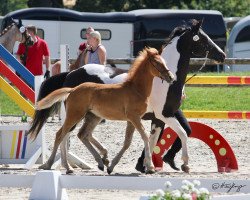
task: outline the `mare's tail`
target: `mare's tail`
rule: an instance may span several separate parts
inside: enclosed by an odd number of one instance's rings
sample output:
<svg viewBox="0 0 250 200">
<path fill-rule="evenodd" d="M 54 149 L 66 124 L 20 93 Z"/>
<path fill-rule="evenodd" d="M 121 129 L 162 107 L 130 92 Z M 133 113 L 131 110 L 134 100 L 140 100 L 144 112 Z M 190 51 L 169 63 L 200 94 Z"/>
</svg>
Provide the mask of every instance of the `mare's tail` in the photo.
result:
<svg viewBox="0 0 250 200">
<path fill-rule="evenodd" d="M 74 88 L 70 88 L 66 87 L 54 91 L 44 98 L 37 102 L 36 106 L 36 110 L 42 110 L 48 108 L 49 108 L 55 104 L 55 103 L 60 102 L 66 100 L 66 99 L 71 92 L 74 91 Z"/>
<path fill-rule="evenodd" d="M 58 102 L 49 108 L 41 110 L 35 110 L 34 116 L 32 122 L 31 121 L 31 126 L 28 132 L 28 134 L 35 135 L 34 140 L 46 122 L 47 119 L 59 109 L 60 105 L 60 103 Z M 64 72 L 51 77 L 43 82 L 40 88 L 37 101 L 39 101 L 45 97 L 52 92 L 58 89 L 62 88 L 65 81 L 66 77 L 69 72 Z"/>
</svg>

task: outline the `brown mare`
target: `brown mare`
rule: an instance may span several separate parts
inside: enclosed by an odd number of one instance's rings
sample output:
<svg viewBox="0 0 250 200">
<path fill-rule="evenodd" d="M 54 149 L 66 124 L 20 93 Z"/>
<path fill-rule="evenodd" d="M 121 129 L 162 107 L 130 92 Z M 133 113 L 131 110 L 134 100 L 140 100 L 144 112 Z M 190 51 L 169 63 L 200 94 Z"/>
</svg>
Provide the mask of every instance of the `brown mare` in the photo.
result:
<svg viewBox="0 0 250 200">
<path fill-rule="evenodd" d="M 149 144 L 149 138 L 145 132 L 141 122 L 141 118 L 146 111 L 154 77 L 160 77 L 168 82 L 173 81 L 173 76 L 167 67 L 163 58 L 159 55 L 157 50 L 153 48 L 145 48 L 136 59 L 128 74 L 126 81 L 124 83 L 116 84 L 107 84 L 85 83 L 73 88 L 64 88 L 56 90 L 44 98 L 37 102 L 36 110 L 46 109 L 55 103 L 66 99 L 66 118 L 63 125 L 56 134 L 53 151 L 50 157 L 46 163 L 39 168 L 44 169 L 51 169 L 58 147 L 70 130 L 89 112 L 90 112 L 101 118 L 112 120 L 120 120 L 127 121 L 126 135 L 125 137 L 124 146 L 113 160 L 107 171 L 110 174 L 115 166 L 119 161 L 123 154 L 130 145 L 135 127 L 140 134 L 144 142 L 145 148 L 145 164 L 147 173 L 154 173 L 154 166 L 152 162 Z M 78 134 L 78 136 L 95 158 L 98 163 L 98 167 L 102 170 L 105 168 L 101 157 L 91 144 L 92 137 L 91 132 L 81 132 L 82 128 Z M 66 159 L 65 153 L 62 157 L 62 164 L 67 169 L 66 173 L 72 173 L 73 171 Z M 32 132 L 30 137 L 36 137 Z"/>
</svg>

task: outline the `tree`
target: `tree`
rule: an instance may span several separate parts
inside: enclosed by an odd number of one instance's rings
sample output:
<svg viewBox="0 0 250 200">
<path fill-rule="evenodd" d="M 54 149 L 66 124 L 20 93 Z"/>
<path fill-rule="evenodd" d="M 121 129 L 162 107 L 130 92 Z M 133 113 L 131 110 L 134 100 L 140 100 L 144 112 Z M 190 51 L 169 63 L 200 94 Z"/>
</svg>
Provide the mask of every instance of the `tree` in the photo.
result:
<svg viewBox="0 0 250 200">
<path fill-rule="evenodd" d="M 27 0 L 0 0 L 0 15 L 5 15 L 10 12 L 16 10 L 24 8 L 27 8 Z"/>
<path fill-rule="evenodd" d="M 99 12 L 122 11 L 128 11 L 138 9 L 150 8 L 155 9 L 195 9 L 202 10 L 200 9 L 212 10 L 216 10 L 221 11 L 224 17 L 237 16 L 245 16 L 250 15 L 250 0 L 243 1 L 241 0 L 167 0 L 169 1 L 161 0 L 153 0 L 155 1 L 149 0 L 76 0 L 76 5 L 72 8 L 75 10 L 89 12 Z"/>
<path fill-rule="evenodd" d="M 30 7 L 63 7 L 63 0 L 28 0 L 27 5 Z"/>
</svg>

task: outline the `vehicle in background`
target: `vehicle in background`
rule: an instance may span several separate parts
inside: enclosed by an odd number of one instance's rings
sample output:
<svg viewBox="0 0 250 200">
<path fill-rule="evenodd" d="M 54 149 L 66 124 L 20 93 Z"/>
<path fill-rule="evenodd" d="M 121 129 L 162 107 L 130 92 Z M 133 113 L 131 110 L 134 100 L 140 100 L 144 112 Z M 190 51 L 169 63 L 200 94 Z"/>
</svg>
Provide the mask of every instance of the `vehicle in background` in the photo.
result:
<svg viewBox="0 0 250 200">
<path fill-rule="evenodd" d="M 228 36 L 227 34 L 228 38 L 229 36 L 229 35 L 232 29 L 237 22 L 243 18 L 241 17 L 225 17 L 224 19 L 227 31 Z"/>
<path fill-rule="evenodd" d="M 79 44 L 85 40 L 85 29 L 90 26 L 101 32 L 102 38 L 102 43 L 107 48 L 108 58 L 129 58 L 136 57 L 139 51 L 147 46 L 159 48 L 164 44 L 166 39 L 175 27 L 186 24 L 192 19 L 204 20 L 202 28 L 218 46 L 224 50 L 226 46 L 226 29 L 222 14 L 218 11 L 206 10 L 179 10 L 157 9 L 144 9 L 127 12 L 92 13 L 75 11 L 66 9 L 54 8 L 32 8 L 14 11 L 6 15 L 3 20 L 2 29 L 7 26 L 11 18 L 16 19 L 22 19 L 25 25 L 30 24 L 37 25 L 39 36 L 47 41 L 50 49 L 52 58 L 59 58 L 60 54 L 60 44 L 68 44 L 70 49 L 69 58 L 75 60 Z M 122 68 L 129 68 L 127 66 Z"/>
<path fill-rule="evenodd" d="M 228 41 L 227 46 L 227 51 L 228 57 L 233 58 L 250 58 L 250 15 L 246 17 L 237 22 L 231 31 Z M 232 65 L 231 67 L 231 71 L 250 71 L 250 64 L 246 65 Z"/>
</svg>

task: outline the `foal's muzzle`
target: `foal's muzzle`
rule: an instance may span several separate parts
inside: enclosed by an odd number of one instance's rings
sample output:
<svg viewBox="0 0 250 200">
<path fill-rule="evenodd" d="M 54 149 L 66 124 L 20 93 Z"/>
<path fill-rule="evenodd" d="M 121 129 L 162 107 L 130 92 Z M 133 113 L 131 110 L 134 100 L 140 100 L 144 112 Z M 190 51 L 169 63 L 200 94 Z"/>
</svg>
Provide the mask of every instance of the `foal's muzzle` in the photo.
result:
<svg viewBox="0 0 250 200">
<path fill-rule="evenodd" d="M 169 83 L 172 83 L 174 80 L 174 76 L 171 71 L 167 71 L 166 73 L 161 73 L 161 78 Z"/>
</svg>

